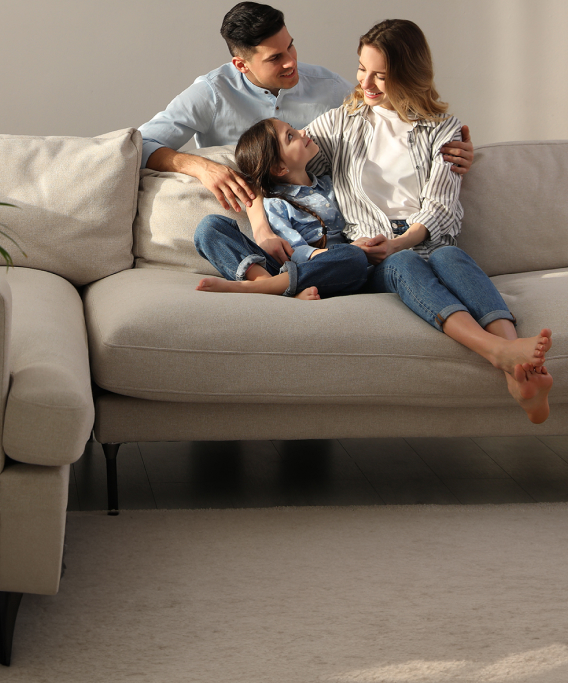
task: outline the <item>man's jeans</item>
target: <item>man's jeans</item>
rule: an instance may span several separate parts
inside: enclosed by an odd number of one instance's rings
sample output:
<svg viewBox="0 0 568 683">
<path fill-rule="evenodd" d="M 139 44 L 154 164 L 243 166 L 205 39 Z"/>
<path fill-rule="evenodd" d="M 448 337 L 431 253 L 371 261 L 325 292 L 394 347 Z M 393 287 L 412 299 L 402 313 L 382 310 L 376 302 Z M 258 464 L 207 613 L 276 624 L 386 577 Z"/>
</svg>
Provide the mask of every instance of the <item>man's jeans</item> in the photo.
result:
<svg viewBox="0 0 568 683">
<path fill-rule="evenodd" d="M 283 272 L 289 272 L 289 286 L 283 295 L 292 296 L 311 286 L 316 286 L 320 295 L 325 296 L 354 293 L 360 289 L 367 280 L 367 260 L 363 250 L 353 245 L 345 244 L 333 245 L 326 251 L 306 262 L 298 263 L 287 261 L 281 266 L 278 262 L 240 231 L 237 222 L 222 215 L 209 215 L 200 222 L 195 231 L 194 242 L 198 253 L 205 258 L 228 280 L 244 280 L 249 267 L 255 263 L 263 267 L 273 276 Z"/>
<path fill-rule="evenodd" d="M 414 312 L 440 331 L 445 320 L 455 311 L 468 311 L 482 328 L 496 319 L 507 319 L 515 323 L 515 318 L 509 311 L 503 299 L 489 278 L 465 252 L 455 246 L 445 246 L 437 249 L 431 254 L 427 263 L 412 249 L 404 250 L 390 256 L 372 270 L 369 278 L 368 291 L 382 293 L 389 292 L 398 294 L 403 302 Z"/>
</svg>

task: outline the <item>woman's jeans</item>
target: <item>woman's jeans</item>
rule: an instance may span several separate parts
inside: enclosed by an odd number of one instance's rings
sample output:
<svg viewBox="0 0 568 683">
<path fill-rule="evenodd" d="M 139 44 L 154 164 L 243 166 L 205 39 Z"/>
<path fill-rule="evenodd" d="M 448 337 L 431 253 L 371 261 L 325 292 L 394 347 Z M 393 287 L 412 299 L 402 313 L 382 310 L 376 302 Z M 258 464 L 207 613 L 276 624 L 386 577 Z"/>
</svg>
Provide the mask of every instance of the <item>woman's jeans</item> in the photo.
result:
<svg viewBox="0 0 568 683">
<path fill-rule="evenodd" d="M 254 264 L 260 265 L 272 276 L 288 271 L 289 285 L 283 295 L 293 296 L 311 286 L 316 286 L 321 296 L 356 293 L 367 281 L 367 259 L 363 250 L 353 245 L 345 244 L 333 245 L 326 251 L 306 262 L 297 263 L 292 261 L 286 261 L 282 266 L 272 257 L 240 231 L 237 222 L 222 215 L 208 215 L 200 222 L 195 231 L 194 242 L 198 253 L 205 258 L 228 280 L 245 280 L 248 268 Z"/>
<path fill-rule="evenodd" d="M 437 249 L 431 254 L 427 262 L 410 248 L 389 256 L 381 263 L 373 268 L 369 278 L 368 291 L 383 293 L 397 293 L 401 299 L 411 310 L 440 331 L 446 319 L 455 311 L 467 311 L 484 328 L 496 319 L 507 319 L 515 323 L 515 318 L 509 311 L 502 297 L 489 278 L 465 252 L 455 246 L 445 246 Z"/>
</svg>

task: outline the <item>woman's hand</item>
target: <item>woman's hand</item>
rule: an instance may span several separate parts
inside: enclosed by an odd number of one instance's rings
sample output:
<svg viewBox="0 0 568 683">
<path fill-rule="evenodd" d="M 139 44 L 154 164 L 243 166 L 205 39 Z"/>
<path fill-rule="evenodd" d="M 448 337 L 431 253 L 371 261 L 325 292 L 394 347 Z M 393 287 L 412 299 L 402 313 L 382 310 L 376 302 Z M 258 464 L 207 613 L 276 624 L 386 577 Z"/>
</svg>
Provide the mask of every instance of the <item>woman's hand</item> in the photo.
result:
<svg viewBox="0 0 568 683">
<path fill-rule="evenodd" d="M 366 254 L 368 262 L 373 265 L 377 265 L 380 263 L 390 255 L 396 251 L 395 239 L 388 239 L 383 235 L 378 235 L 372 238 L 360 238 L 354 241 L 352 244 L 361 248 Z"/>
<path fill-rule="evenodd" d="M 429 234 L 427 228 L 418 222 L 410 226 L 405 233 L 390 240 L 382 234 L 371 238 L 364 237 L 356 240 L 352 243 L 365 251 L 369 263 L 373 265 L 378 265 L 390 255 L 402 250 L 410 248 L 423 241 L 427 238 Z"/>
</svg>

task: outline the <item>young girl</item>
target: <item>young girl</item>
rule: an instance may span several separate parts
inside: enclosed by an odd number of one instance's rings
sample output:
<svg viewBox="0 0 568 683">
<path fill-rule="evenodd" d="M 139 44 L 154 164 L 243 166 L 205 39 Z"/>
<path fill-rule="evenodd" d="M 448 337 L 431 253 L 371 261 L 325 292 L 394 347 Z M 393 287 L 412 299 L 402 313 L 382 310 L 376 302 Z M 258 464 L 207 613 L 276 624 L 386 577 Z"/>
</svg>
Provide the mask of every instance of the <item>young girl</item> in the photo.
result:
<svg viewBox="0 0 568 683">
<path fill-rule="evenodd" d="M 545 327 L 536 337 L 517 339 L 514 317 L 490 280 L 467 254 L 455 246 L 463 212 L 458 200 L 461 178 L 452 172 L 441 150 L 443 145 L 460 138 L 461 123 L 454 117 L 446 114 L 447 105 L 441 102 L 434 86 L 431 54 L 423 33 L 412 21 L 388 20 L 377 24 L 360 39 L 358 84 L 351 98 L 341 107 L 320 116 L 307 127 L 306 133 L 321 150 L 308 169 L 317 174 L 331 174 L 338 205 L 346 221 L 344 236 L 364 250 L 373 266 L 368 285 L 373 292 L 394 292 L 414 312 L 440 331 L 475 351 L 505 373 L 509 391 L 536 424 L 545 421 L 549 414 L 548 399 L 552 379 L 544 366 L 545 353 L 551 348 L 551 331 Z M 249 212 L 255 238 L 261 244 L 274 235 L 265 223 L 256 200 Z"/>
<path fill-rule="evenodd" d="M 282 266 L 239 231 L 236 221 L 217 215 L 206 216 L 197 227 L 194 240 L 198 252 L 215 266 L 227 279 L 203 278 L 196 289 L 204 291 L 280 294 L 311 300 L 339 293 L 346 294 L 358 291 L 367 279 L 367 258 L 361 247 L 347 244 L 342 235 L 345 223 L 337 205 L 329 176 L 317 178 L 307 173 L 306 165 L 320 150 L 305 134 L 276 119 L 266 119 L 256 124 L 241 136 L 235 151 L 236 161 L 256 192 L 264 198 L 264 206 L 273 229 L 286 238 L 294 250 L 291 259 Z"/>
</svg>

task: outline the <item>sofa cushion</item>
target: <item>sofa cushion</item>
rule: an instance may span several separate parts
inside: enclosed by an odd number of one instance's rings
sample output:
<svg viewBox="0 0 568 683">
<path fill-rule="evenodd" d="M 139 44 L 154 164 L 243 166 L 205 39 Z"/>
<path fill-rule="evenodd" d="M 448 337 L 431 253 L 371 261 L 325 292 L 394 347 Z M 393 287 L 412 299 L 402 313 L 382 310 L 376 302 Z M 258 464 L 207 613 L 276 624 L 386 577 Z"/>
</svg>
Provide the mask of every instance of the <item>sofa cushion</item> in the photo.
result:
<svg viewBox="0 0 568 683">
<path fill-rule="evenodd" d="M 84 298 L 93 376 L 98 385 L 117 394 L 166 401 L 272 403 L 363 403 L 441 406 L 508 405 L 511 400 L 501 373 L 477 355 L 437 331 L 405 307 L 396 294 L 368 294 L 307 301 L 265 295 L 195 292 L 199 275 L 155 269 L 133 269 L 95 283 L 86 288 Z M 529 274 L 501 282 L 503 292 L 519 319 L 519 334 L 536 334 L 545 324 L 559 331 L 549 366 L 560 371 L 554 397 L 568 399 L 568 331 L 565 324 L 568 270 L 554 273 Z M 539 293 L 533 296 L 531 277 Z"/>
<path fill-rule="evenodd" d="M 135 215 L 141 150 L 141 137 L 138 131 L 128 129 L 93 138 L 16 136 L 0 135 L 0 200 L 20 206 L 20 210 L 3 208 L 1 221 L 10 227 L 27 258 L 12 244 L 8 248 L 16 265 L 48 271 L 59 275 L 80 286 L 132 266 L 132 224 Z"/>
<path fill-rule="evenodd" d="M 568 193 L 558 191 L 568 179 L 568 141 L 536 141 L 492 144 L 476 148 L 474 162 L 470 171 L 464 178 L 460 198 L 465 213 L 458 245 L 474 258 L 488 275 L 535 271 L 568 267 Z"/>
<path fill-rule="evenodd" d="M 12 380 L 6 406 L 3 439 L 4 450 L 12 458 L 24 463 L 44 465 L 64 465 L 76 461 L 82 454 L 94 421 L 94 411 L 90 379 L 88 352 L 82 302 L 75 288 L 61 277 L 42 271 L 24 268 L 16 268 L 9 271 L 7 279 L 12 291 L 13 309 L 10 366 Z"/>
<path fill-rule="evenodd" d="M 141 173 L 137 215 L 134 224 L 134 252 L 137 268 L 154 267 L 212 275 L 218 275 L 217 270 L 197 253 L 193 240 L 195 230 L 201 218 L 213 213 L 226 215 L 236 220 L 241 230 L 251 238 L 252 232 L 245 212 L 224 211 L 214 195 L 196 179 L 180 173 L 165 173 L 144 169 Z M 234 146 L 202 148 L 191 152 L 236 169 L 233 153 Z"/>
</svg>

